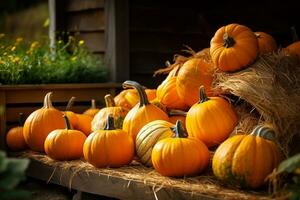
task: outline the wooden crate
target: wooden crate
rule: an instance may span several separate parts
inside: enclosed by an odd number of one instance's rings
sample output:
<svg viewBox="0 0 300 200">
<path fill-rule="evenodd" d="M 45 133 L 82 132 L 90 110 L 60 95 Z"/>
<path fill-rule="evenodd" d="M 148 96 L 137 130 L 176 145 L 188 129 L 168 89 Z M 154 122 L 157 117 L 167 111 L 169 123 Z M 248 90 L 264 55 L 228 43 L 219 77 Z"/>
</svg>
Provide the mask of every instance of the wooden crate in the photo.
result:
<svg viewBox="0 0 300 200">
<path fill-rule="evenodd" d="M 95 83 L 91 84 L 56 84 L 34 85 L 1 86 L 0 87 L 0 104 L 2 112 L 0 114 L 0 149 L 5 149 L 5 138 L 7 130 L 13 126 L 17 126 L 18 122 L 19 113 L 22 112 L 26 118 L 31 112 L 37 109 L 42 107 L 45 94 L 51 91 L 53 92 L 52 100 L 54 105 L 57 109 L 64 110 L 66 105 L 68 101 L 72 96 L 77 97 L 72 111 L 80 113 L 89 108 L 91 99 L 95 99 L 99 105 L 103 106 L 104 102 L 104 96 L 109 93 L 115 95 L 117 89 L 120 89 L 121 84 L 115 83 Z"/>
</svg>

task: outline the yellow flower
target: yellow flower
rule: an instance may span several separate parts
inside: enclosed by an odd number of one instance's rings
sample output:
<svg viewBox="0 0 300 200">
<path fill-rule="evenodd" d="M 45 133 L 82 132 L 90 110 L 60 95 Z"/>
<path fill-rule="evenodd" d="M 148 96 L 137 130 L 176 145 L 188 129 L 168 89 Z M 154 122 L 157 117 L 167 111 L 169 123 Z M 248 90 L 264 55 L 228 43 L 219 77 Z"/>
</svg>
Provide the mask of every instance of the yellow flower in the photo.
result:
<svg viewBox="0 0 300 200">
<path fill-rule="evenodd" d="M 13 58 L 12 61 L 14 63 L 16 63 L 20 61 L 20 57 L 17 56 Z"/>
<path fill-rule="evenodd" d="M 60 40 L 59 39 L 58 44 L 62 44 L 63 42 L 64 41 Z"/>
<path fill-rule="evenodd" d="M 5 35 L 4 33 L 0 33 L 0 39 L 6 36 Z"/>
<path fill-rule="evenodd" d="M 11 51 L 15 51 L 16 50 L 16 46 L 12 46 Z"/>
<path fill-rule="evenodd" d="M 0 65 L 3 64 L 4 64 L 6 63 L 2 60 L 0 60 Z"/>
<path fill-rule="evenodd" d="M 84 40 L 80 40 L 78 43 L 79 47 L 80 46 L 84 45 L 85 41 Z"/>
<path fill-rule="evenodd" d="M 7 54 L 7 52 L 4 52 L 3 55 L 6 56 Z"/>
<path fill-rule="evenodd" d="M 39 47 L 39 42 L 37 41 L 35 41 L 31 44 L 30 49 L 32 49 L 33 50 Z"/>
<path fill-rule="evenodd" d="M 77 59 L 77 57 L 75 56 L 71 58 L 71 61 L 75 62 Z"/>
<path fill-rule="evenodd" d="M 23 40 L 23 38 L 22 37 L 18 37 L 16 40 L 16 45 L 22 42 Z"/>
</svg>

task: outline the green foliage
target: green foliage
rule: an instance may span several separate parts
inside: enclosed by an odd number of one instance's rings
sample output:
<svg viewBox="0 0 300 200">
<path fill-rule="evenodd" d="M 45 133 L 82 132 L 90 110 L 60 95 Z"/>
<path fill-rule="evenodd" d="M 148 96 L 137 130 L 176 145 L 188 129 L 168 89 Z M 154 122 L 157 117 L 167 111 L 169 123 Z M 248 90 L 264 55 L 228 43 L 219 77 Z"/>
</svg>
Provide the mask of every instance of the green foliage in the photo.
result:
<svg viewBox="0 0 300 200">
<path fill-rule="evenodd" d="M 84 83 L 107 82 L 107 72 L 104 66 L 102 59 L 88 52 L 84 47 L 84 41 L 76 42 L 73 37 L 69 37 L 69 41 L 65 44 L 61 41 L 57 42 L 55 50 L 50 49 L 48 42 L 42 43 L 36 41 L 31 43 L 24 42 L 22 38 L 18 38 L 13 42 L 8 42 L 3 35 L 0 35 L 0 84 L 32 84 L 55 83 Z"/>
<path fill-rule="evenodd" d="M 4 152 L 0 151 L 0 199 L 2 200 L 23 199 L 29 199 L 31 194 L 27 191 L 16 189 L 15 189 L 21 181 L 25 179 L 25 171 L 27 168 L 29 164 L 29 160 L 27 159 L 7 158 Z"/>
</svg>

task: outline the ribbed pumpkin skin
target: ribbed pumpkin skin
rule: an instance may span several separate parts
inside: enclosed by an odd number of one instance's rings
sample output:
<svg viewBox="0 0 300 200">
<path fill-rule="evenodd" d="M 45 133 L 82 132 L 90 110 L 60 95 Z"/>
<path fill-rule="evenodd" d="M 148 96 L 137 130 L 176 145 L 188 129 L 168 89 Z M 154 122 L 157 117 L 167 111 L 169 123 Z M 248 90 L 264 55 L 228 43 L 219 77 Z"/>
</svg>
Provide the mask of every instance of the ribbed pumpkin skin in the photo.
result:
<svg viewBox="0 0 300 200">
<path fill-rule="evenodd" d="M 130 164 L 134 156 L 134 143 L 132 139 L 125 131 L 121 130 L 99 130 L 90 134 L 86 140 L 84 144 L 84 157 L 88 162 L 97 167 L 120 167 L 124 165 Z"/>
<path fill-rule="evenodd" d="M 30 149 L 40 152 L 44 152 L 44 142 L 48 134 L 52 131 L 58 129 L 63 129 L 65 125 L 62 112 L 58 110 L 53 107 L 52 106 L 50 98 L 52 93 L 48 93 L 45 97 L 44 102 L 44 107 L 35 111 L 29 115 L 24 124 L 23 129 L 24 138 L 26 142 Z"/>
<path fill-rule="evenodd" d="M 192 58 L 184 63 L 184 64 L 179 70 L 176 82 L 176 86 L 178 94 L 179 97 L 189 106 L 191 106 L 198 101 L 199 95 L 199 86 L 204 85 L 207 91 L 208 96 L 212 95 L 211 89 L 211 85 L 213 80 L 213 74 L 214 68 L 212 64 L 208 62 L 201 58 Z"/>
<path fill-rule="evenodd" d="M 229 137 L 230 134 L 234 129 L 237 124 L 238 120 L 237 116 L 235 112 L 229 102 L 224 99 L 220 97 L 209 97 L 209 99 L 203 102 L 197 103 L 193 105 L 190 109 L 187 114 L 186 121 L 186 125 L 187 131 L 190 137 L 194 137 L 202 141 L 209 147 L 219 144 Z"/>
<path fill-rule="evenodd" d="M 259 52 L 260 54 L 264 54 L 276 51 L 277 49 L 277 44 L 274 38 L 270 35 L 264 32 L 255 32 L 256 38 L 257 36 Z"/>
<path fill-rule="evenodd" d="M 83 155 L 83 145 L 85 141 L 86 137 L 85 134 L 80 131 L 76 130 L 66 129 L 62 129 L 58 130 L 55 130 L 50 133 L 46 138 L 44 146 L 46 154 L 52 159 L 64 161 L 78 159 L 82 157 Z"/>
<path fill-rule="evenodd" d="M 28 147 L 25 141 L 23 133 L 23 127 L 21 126 L 17 126 L 19 127 L 14 127 L 10 129 L 7 133 L 6 138 L 6 143 L 9 149 L 13 151 L 18 151 L 23 150 L 28 148 Z"/>
<path fill-rule="evenodd" d="M 210 45 L 210 54 L 213 62 L 220 70 L 225 71 L 236 71 L 252 63 L 257 58 L 258 52 L 258 42 L 256 37 L 254 33 L 247 27 L 242 25 L 236 24 L 229 24 L 218 29 L 215 34 L 211 40 Z"/>
<path fill-rule="evenodd" d="M 265 183 L 265 179 L 273 170 L 279 164 L 282 159 L 281 153 L 279 149 L 274 142 L 265 139 L 259 136 L 249 135 L 235 135 L 224 142 L 219 146 L 214 155 L 213 158 L 212 166 L 215 176 L 224 181 L 231 184 L 235 184 L 244 187 L 257 188 L 261 186 Z"/>
<path fill-rule="evenodd" d="M 171 123 L 166 121 L 160 120 L 156 120 L 147 124 L 141 129 L 137 135 L 136 140 L 136 153 L 139 158 L 141 163 L 147 166 L 152 166 L 152 162 L 151 158 L 152 150 L 155 144 L 160 140 L 164 138 L 173 136 L 174 134 L 171 128 L 174 128 L 174 124 Z"/>
</svg>

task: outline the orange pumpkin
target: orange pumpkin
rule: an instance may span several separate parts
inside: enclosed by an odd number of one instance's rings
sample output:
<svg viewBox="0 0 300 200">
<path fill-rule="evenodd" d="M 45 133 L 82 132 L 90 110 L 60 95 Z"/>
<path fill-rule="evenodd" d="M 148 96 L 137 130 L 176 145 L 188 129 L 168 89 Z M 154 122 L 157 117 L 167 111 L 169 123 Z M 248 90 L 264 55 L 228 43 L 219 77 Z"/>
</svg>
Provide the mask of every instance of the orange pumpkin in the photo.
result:
<svg viewBox="0 0 300 200">
<path fill-rule="evenodd" d="M 229 102 L 224 99 L 220 97 L 212 97 L 208 98 L 205 93 L 203 85 L 200 88 L 200 98 L 199 102 L 193 105 L 190 109 L 187 114 L 186 121 L 186 125 L 187 131 L 190 137 L 194 137 L 202 141 L 209 147 L 220 144 L 222 142 L 226 139 L 237 125 L 238 119 L 236 114 L 233 108 Z"/>
<path fill-rule="evenodd" d="M 93 117 L 101 110 L 96 107 L 96 103 L 95 99 L 92 99 L 91 102 L 91 107 L 83 112 L 83 114 L 87 115 L 91 115 L 89 116 Z"/>
<path fill-rule="evenodd" d="M 87 136 L 91 133 L 91 123 L 93 119 L 91 116 L 83 114 L 76 114 L 77 119 L 78 117 L 78 122 L 76 126 L 73 128 L 82 132 Z"/>
<path fill-rule="evenodd" d="M 69 121 L 66 115 L 64 115 L 66 129 L 60 129 L 54 130 L 50 132 L 45 141 L 44 146 L 45 151 L 48 156 L 53 159 L 58 160 L 64 161 L 65 160 L 72 160 L 81 158 L 83 155 L 83 145 L 85 141 L 86 137 L 85 134 L 80 131 L 76 130 L 71 130 L 70 122 Z"/>
<path fill-rule="evenodd" d="M 113 117 L 109 114 L 108 119 L 106 124 L 106 128 L 103 130 L 98 130 L 89 135 L 84 144 L 83 153 L 84 151 L 84 157 L 88 162 L 97 167 L 119 167 L 125 165 L 130 164 L 134 156 L 134 143 L 132 139 L 128 134 L 128 133 L 120 129 L 115 129 L 114 125 L 114 121 Z"/>
<path fill-rule="evenodd" d="M 215 176 L 224 181 L 231 184 L 235 184 L 241 187 L 257 188 L 266 183 L 266 178 L 280 162 L 283 157 L 278 146 L 274 143 L 273 138 L 274 131 L 268 127 L 260 125 L 256 127 L 250 135 L 236 135 L 228 139 L 218 147 L 213 157 L 212 166 Z"/>
<path fill-rule="evenodd" d="M 171 109 L 180 109 L 184 110 L 188 107 L 184 102 L 179 96 L 177 91 L 176 82 L 177 78 L 177 74 L 179 70 L 179 66 L 177 66 L 171 71 L 167 77 L 158 87 L 156 97 L 157 95 L 157 100 L 168 108 Z"/>
<path fill-rule="evenodd" d="M 213 79 L 214 66 L 210 62 L 205 60 L 206 59 L 198 58 L 193 58 L 187 61 L 186 61 L 180 69 L 176 80 L 176 87 L 178 94 L 179 97 L 189 106 L 191 106 L 198 101 L 198 95 L 199 88 L 202 84 L 203 85 L 207 88 L 208 95 L 211 96 L 212 95 L 211 86 Z"/>
<path fill-rule="evenodd" d="M 169 123 L 170 121 L 173 125 L 174 124 L 179 120 L 181 121 L 184 128 L 186 129 L 186 116 L 187 112 L 179 110 L 171 110 L 168 112 L 169 118 Z"/>
<path fill-rule="evenodd" d="M 63 113 L 67 116 L 70 122 L 72 128 L 76 127 L 78 122 L 78 119 L 75 113 L 71 111 L 70 110 L 73 105 L 76 98 L 75 97 L 71 97 L 67 104 L 66 109 Z"/>
<path fill-rule="evenodd" d="M 228 71 L 233 72 L 245 67 L 253 62 L 257 58 L 258 52 L 258 42 L 256 37 L 254 33 L 247 27 L 243 25 L 235 24 L 229 24 L 218 29 L 215 34 L 211 40 L 210 45 L 210 52 L 213 63 L 222 71 Z"/>
<path fill-rule="evenodd" d="M 41 108 L 35 111 L 29 115 L 24 124 L 23 130 L 24 138 L 27 144 L 30 148 L 31 149 L 35 151 L 44 152 L 44 142 L 48 134 L 52 131 L 56 129 L 60 129 L 64 128 L 64 121 L 62 112 L 56 109 L 52 106 L 51 98 L 52 92 L 48 92 L 50 93 L 47 93 L 44 99 L 44 106 Z"/>
<path fill-rule="evenodd" d="M 6 138 L 6 143 L 9 149 L 13 151 L 19 151 L 27 149 L 28 147 L 25 141 L 23 133 L 23 113 L 19 113 L 19 126 L 11 128 L 7 133 Z"/>
<path fill-rule="evenodd" d="M 294 56 L 298 56 L 296 57 L 300 58 L 300 41 L 296 41 L 298 42 L 295 42 L 287 46 L 285 49 L 288 53 L 289 54 Z"/>
<path fill-rule="evenodd" d="M 194 138 L 187 138 L 183 130 L 181 122 L 177 121 L 175 128 L 175 138 L 166 138 L 161 140 L 157 142 L 153 148 L 152 153 L 152 161 L 154 169 L 164 176 L 180 177 L 185 176 L 189 176 L 196 175 L 203 171 L 208 165 L 210 156 L 207 148 L 204 143 Z"/>
<path fill-rule="evenodd" d="M 160 119 L 163 120 L 168 121 L 168 117 L 166 113 L 156 106 L 152 104 L 150 104 L 144 89 L 140 84 L 134 81 L 126 81 L 123 83 L 123 87 L 127 88 L 125 87 L 135 88 L 139 94 L 140 102 L 131 109 L 126 116 L 123 122 L 123 130 L 125 131 L 132 136 L 134 142 L 136 138 L 136 136 L 142 127 L 148 123 L 152 121 Z"/>
<path fill-rule="evenodd" d="M 116 105 L 113 98 L 110 94 L 108 94 L 104 97 L 105 99 L 106 107 L 100 110 L 95 116 L 92 121 L 92 131 L 101 130 L 102 130 L 106 127 L 107 117 L 111 114 L 115 121 L 114 122 L 115 126 L 117 129 L 121 129 L 123 124 L 123 121 L 128 112 L 127 110 L 119 106 L 116 106 Z"/>
<path fill-rule="evenodd" d="M 277 44 L 274 38 L 270 35 L 264 32 L 255 32 L 256 38 L 257 36 L 259 52 L 260 54 L 264 54 L 268 53 L 273 52 L 276 50 L 277 50 Z"/>
</svg>

